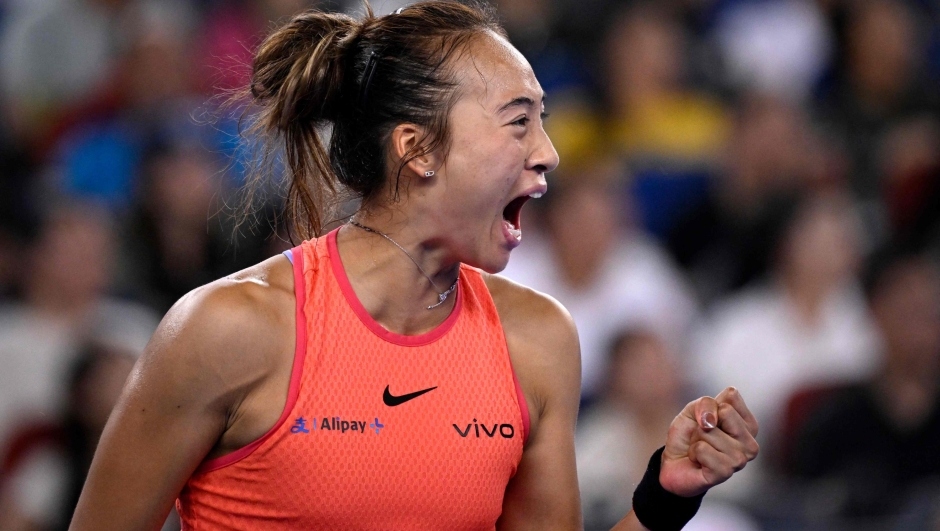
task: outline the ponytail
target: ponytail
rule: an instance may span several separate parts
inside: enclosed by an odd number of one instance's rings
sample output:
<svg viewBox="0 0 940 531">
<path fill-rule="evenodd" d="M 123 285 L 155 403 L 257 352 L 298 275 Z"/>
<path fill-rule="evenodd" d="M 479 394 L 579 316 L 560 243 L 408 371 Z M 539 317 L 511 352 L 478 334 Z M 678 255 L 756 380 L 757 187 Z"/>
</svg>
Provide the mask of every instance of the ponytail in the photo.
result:
<svg viewBox="0 0 940 531">
<path fill-rule="evenodd" d="M 337 180 L 318 130 L 335 118 L 343 82 L 343 53 L 359 26 L 351 17 L 339 14 L 330 14 L 312 11 L 299 15 L 266 39 L 259 48 L 252 64 L 251 94 L 262 109 L 257 119 L 257 129 L 270 138 L 282 138 L 284 143 L 284 157 L 291 173 L 287 202 L 289 219 L 306 221 L 300 226 L 295 226 L 295 231 L 304 239 L 320 233 L 323 223 L 321 208 L 336 191 Z"/>
</svg>

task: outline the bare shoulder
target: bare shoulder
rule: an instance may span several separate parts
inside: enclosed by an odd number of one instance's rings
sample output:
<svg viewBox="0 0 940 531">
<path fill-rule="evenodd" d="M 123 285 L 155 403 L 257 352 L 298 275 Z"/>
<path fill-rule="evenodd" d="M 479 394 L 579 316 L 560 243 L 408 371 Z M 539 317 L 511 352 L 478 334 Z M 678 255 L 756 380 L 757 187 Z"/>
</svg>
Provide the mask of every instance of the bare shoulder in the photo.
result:
<svg viewBox="0 0 940 531">
<path fill-rule="evenodd" d="M 222 397 L 247 391 L 282 365 L 283 352 L 292 352 L 294 320 L 294 299 L 291 269 L 286 259 L 276 257 L 196 289 L 181 298 L 164 317 L 140 361 L 136 375 L 153 375 L 166 384 L 178 389 L 186 389 L 188 394 L 214 395 L 221 402 L 229 402 Z M 222 408 L 231 404 L 218 403 Z"/>
<path fill-rule="evenodd" d="M 183 297 L 166 315 L 135 368 L 105 428 L 72 523 L 73 529 L 100 529 L 105 521 L 108 529 L 153 529 L 160 524 L 188 479 L 203 461 L 228 453 L 259 437 L 274 424 L 284 403 L 290 370 L 294 306 L 290 265 L 284 257 L 278 257 L 195 290 Z"/>
<path fill-rule="evenodd" d="M 571 315 L 559 302 L 550 296 L 498 275 L 483 273 L 485 281 L 500 315 L 500 319 L 507 334 L 518 335 L 539 343 L 544 342 L 577 342 L 577 332 Z"/>
<path fill-rule="evenodd" d="M 570 401 L 573 395 L 576 404 L 580 386 L 580 350 L 576 327 L 570 313 L 554 298 L 500 276 L 484 273 L 484 279 L 495 303 L 506 338 L 514 368 L 536 415 L 543 412 L 546 405 L 556 400 Z M 533 417 L 533 432 L 536 423 Z"/>
</svg>

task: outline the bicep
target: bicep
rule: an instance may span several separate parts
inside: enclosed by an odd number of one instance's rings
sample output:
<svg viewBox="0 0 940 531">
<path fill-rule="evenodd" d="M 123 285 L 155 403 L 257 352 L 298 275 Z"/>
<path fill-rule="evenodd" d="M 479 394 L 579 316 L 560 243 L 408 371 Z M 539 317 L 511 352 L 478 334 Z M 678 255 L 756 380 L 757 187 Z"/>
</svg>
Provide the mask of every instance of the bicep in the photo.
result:
<svg viewBox="0 0 940 531">
<path fill-rule="evenodd" d="M 525 451 L 516 474 L 507 487 L 502 514 L 497 527 L 502 531 L 540 530 L 549 529 L 581 529 L 580 503 L 575 462 L 573 424 L 562 412 L 553 415 L 547 409 L 544 416 L 540 421 L 536 438 Z"/>
<path fill-rule="evenodd" d="M 95 529 L 147 530 L 160 528 L 183 484 L 212 448 L 225 428 L 227 408 L 223 382 L 213 367 L 212 356 L 203 352 L 208 348 L 198 332 L 188 330 L 194 323 L 179 323 L 183 331 L 168 325 L 165 320 L 135 368 L 101 438 L 70 529 L 76 530 Z"/>
<path fill-rule="evenodd" d="M 563 312 L 541 323 L 549 327 L 535 329 L 517 341 L 507 336 L 516 366 L 526 392 L 535 393 L 542 403 L 530 442 L 525 450 L 516 474 L 507 487 L 502 514 L 497 526 L 501 530 L 518 531 L 532 529 L 581 529 L 581 513 L 575 457 L 574 437 L 580 394 L 580 356 L 576 331 L 567 313 Z M 544 329 L 550 329 L 553 333 L 545 334 Z"/>
</svg>

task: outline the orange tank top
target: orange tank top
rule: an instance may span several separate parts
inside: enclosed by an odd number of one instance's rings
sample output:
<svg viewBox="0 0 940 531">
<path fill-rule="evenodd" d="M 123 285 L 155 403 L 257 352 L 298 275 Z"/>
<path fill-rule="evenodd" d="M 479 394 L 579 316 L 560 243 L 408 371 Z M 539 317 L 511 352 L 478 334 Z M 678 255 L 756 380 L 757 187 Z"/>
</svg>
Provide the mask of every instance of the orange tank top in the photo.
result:
<svg viewBox="0 0 940 531">
<path fill-rule="evenodd" d="M 286 405 L 279 420 L 263 437 L 238 451 L 202 464 L 187 482 L 176 503 L 185 531 L 244 530 L 445 530 L 493 530 L 500 514 L 505 490 L 520 461 L 528 429 L 527 406 L 512 369 L 504 334 L 492 299 L 479 270 L 461 265 L 455 308 L 445 322 L 424 335 L 405 336 L 389 332 L 371 318 L 353 292 L 338 255 L 335 230 L 324 237 L 303 243 L 292 250 L 297 308 L 296 349 Z"/>
</svg>

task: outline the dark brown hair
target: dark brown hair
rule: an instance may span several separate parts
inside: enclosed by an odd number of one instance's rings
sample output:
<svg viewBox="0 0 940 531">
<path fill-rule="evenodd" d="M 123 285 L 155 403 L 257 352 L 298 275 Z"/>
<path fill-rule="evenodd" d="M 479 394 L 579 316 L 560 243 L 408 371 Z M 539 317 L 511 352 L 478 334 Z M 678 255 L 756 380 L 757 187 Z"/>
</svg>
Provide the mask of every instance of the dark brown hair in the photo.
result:
<svg viewBox="0 0 940 531">
<path fill-rule="evenodd" d="M 324 208 L 343 189 L 369 202 L 385 189 L 397 196 L 401 171 L 411 159 L 449 145 L 447 116 L 457 96 L 457 79 L 450 67 L 474 37 L 490 31 L 505 36 L 490 8 L 444 0 L 418 2 L 388 16 L 375 17 L 367 3 L 362 21 L 343 14 L 309 11 L 298 15 L 268 36 L 258 49 L 252 65 L 250 92 L 253 103 L 261 108 L 249 133 L 260 134 L 266 141 L 265 153 L 269 155 L 282 147 L 288 182 L 285 213 L 297 235 L 305 239 L 319 235 L 325 223 Z M 401 123 L 412 123 L 425 128 L 426 136 L 399 163 L 393 187 L 387 180 L 387 143 L 391 132 Z M 255 175 L 255 186 L 264 178 L 263 171 Z"/>
</svg>

